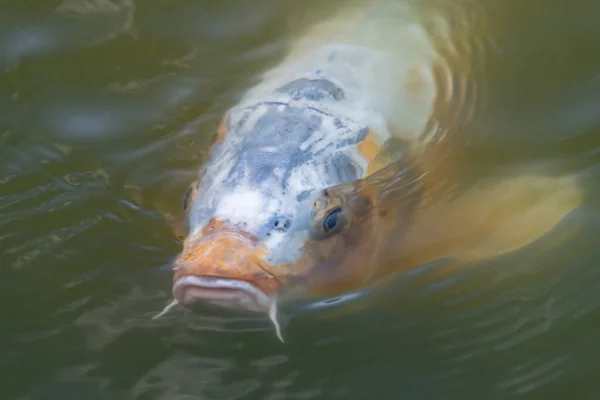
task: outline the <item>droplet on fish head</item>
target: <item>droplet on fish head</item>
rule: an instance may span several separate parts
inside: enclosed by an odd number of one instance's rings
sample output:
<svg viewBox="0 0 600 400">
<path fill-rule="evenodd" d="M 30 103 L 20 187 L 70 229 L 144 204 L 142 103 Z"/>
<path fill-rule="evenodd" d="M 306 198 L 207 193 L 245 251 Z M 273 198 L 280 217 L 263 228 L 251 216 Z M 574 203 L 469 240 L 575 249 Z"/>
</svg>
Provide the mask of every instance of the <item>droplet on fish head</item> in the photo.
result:
<svg viewBox="0 0 600 400">
<path fill-rule="evenodd" d="M 275 299 L 273 299 L 269 308 L 268 316 L 274 325 L 276 333 L 277 336 L 282 343 L 284 343 L 284 340 L 281 333 L 281 329 L 279 323 L 277 319 L 277 303 Z"/>
<path fill-rule="evenodd" d="M 179 304 L 179 301 L 175 299 L 169 303 L 161 312 L 152 318 L 153 320 L 158 318 L 166 314 L 172 309 Z"/>
</svg>

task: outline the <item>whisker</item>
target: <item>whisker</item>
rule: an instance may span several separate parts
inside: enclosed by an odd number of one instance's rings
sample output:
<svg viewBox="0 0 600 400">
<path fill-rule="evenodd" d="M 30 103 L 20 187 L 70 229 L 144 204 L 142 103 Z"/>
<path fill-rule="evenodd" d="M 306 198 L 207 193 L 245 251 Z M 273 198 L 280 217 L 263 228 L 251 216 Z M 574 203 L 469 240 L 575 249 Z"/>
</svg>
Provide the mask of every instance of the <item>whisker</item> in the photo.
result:
<svg viewBox="0 0 600 400">
<path fill-rule="evenodd" d="M 276 334 L 279 339 L 282 343 L 284 343 L 284 339 L 283 339 L 280 326 L 277 319 L 277 304 L 276 299 L 273 299 L 270 306 L 268 315 L 270 319 L 273 323 L 275 328 Z"/>
<path fill-rule="evenodd" d="M 152 320 L 157 319 L 162 316 L 169 312 L 172 309 L 179 304 L 179 301 L 175 299 L 169 303 L 161 312 L 152 318 Z"/>
</svg>

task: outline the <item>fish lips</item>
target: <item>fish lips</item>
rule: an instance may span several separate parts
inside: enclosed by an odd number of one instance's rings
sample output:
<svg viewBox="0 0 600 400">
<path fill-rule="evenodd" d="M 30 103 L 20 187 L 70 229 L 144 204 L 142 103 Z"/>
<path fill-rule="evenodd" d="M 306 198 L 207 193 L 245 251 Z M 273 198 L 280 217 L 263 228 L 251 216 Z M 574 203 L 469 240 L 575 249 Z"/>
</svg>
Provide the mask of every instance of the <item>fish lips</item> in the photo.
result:
<svg viewBox="0 0 600 400">
<path fill-rule="evenodd" d="M 275 300 L 275 296 L 270 296 L 254 284 L 243 280 L 220 277 L 189 275 L 179 277 L 174 283 L 172 289 L 174 297 L 179 303 L 189 305 L 202 301 L 226 308 L 235 309 L 241 309 L 258 312 L 262 312 L 267 311 Z"/>
</svg>

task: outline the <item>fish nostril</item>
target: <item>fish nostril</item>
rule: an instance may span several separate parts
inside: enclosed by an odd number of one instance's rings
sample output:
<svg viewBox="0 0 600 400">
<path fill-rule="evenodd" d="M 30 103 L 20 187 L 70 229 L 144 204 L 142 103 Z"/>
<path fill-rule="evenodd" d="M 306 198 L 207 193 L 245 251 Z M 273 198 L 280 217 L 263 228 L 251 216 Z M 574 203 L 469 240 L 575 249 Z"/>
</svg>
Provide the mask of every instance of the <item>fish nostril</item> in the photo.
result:
<svg viewBox="0 0 600 400">
<path fill-rule="evenodd" d="M 288 230 L 291 224 L 291 220 L 285 217 L 275 217 L 272 221 L 272 225 L 273 229 L 278 230 L 276 231 L 284 232 Z"/>
<path fill-rule="evenodd" d="M 308 190 L 304 190 L 306 191 L 303 191 L 299 194 L 297 196 L 297 201 L 301 202 L 305 200 L 309 197 L 312 192 L 313 191 Z"/>
</svg>

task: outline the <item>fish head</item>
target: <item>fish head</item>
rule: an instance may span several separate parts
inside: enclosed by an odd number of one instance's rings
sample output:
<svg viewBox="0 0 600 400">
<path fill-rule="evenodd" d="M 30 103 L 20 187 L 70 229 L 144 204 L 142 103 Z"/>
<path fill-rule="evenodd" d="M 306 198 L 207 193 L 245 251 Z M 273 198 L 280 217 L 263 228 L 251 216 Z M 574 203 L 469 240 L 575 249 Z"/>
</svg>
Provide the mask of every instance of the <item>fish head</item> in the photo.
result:
<svg viewBox="0 0 600 400">
<path fill-rule="evenodd" d="M 202 300 L 228 307 L 265 312 L 276 299 L 336 295 L 356 288 L 370 279 L 373 273 L 373 259 L 384 244 L 389 242 L 389 219 L 377 200 L 376 185 L 358 189 L 358 184 L 367 173 L 367 166 L 361 163 L 356 144 L 366 136 L 366 129 L 346 121 L 330 121 L 321 113 L 290 107 L 266 105 L 262 109 L 229 123 L 228 133 L 213 149 L 209 160 L 200 172 L 200 179 L 191 185 L 185 196 L 184 205 L 190 231 L 183 244 L 183 250 L 174 264 L 173 293 L 177 302 L 187 304 Z"/>
<path fill-rule="evenodd" d="M 236 201 L 226 206 L 229 212 L 211 216 L 207 223 L 185 239 L 183 250 L 174 263 L 173 295 L 179 303 L 188 304 L 201 300 L 231 308 L 242 308 L 254 311 L 266 311 L 275 299 L 333 295 L 355 288 L 369 278 L 372 259 L 386 234 L 380 228 L 381 216 L 369 196 L 353 191 L 350 184 L 318 191 L 297 203 L 295 209 L 276 210 L 274 214 L 262 215 L 258 206 L 270 200 L 259 193 L 231 193 L 232 199 L 222 199 L 226 202 Z"/>
</svg>

